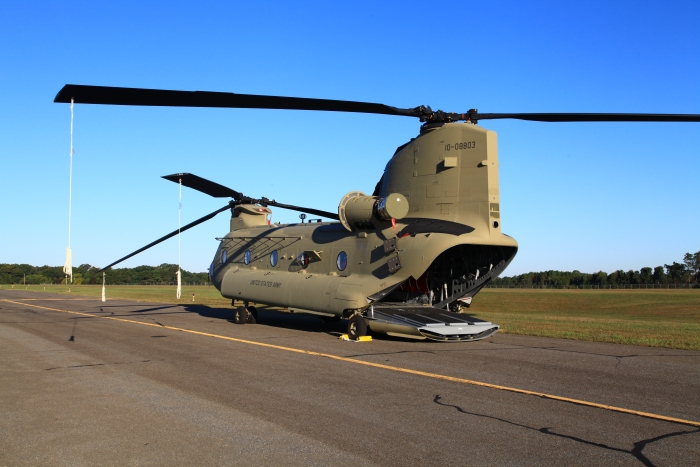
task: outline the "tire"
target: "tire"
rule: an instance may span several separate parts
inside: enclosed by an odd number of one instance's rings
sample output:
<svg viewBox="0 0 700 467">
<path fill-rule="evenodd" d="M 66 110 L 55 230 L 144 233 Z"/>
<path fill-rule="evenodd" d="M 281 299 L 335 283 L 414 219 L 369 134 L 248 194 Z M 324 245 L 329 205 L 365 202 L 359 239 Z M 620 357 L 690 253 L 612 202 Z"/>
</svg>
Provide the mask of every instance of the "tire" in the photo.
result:
<svg viewBox="0 0 700 467">
<path fill-rule="evenodd" d="M 248 320 L 248 312 L 245 307 L 239 306 L 235 311 L 234 318 L 234 322 L 237 324 L 245 324 Z"/>
<path fill-rule="evenodd" d="M 357 340 L 361 337 L 367 335 L 367 324 L 364 318 L 360 315 L 356 314 L 349 319 L 348 324 L 348 337 L 353 340 Z"/>
<path fill-rule="evenodd" d="M 249 314 L 248 318 L 247 323 L 252 324 L 256 324 L 258 316 L 256 307 L 252 306 L 249 306 L 248 309 Z"/>
</svg>

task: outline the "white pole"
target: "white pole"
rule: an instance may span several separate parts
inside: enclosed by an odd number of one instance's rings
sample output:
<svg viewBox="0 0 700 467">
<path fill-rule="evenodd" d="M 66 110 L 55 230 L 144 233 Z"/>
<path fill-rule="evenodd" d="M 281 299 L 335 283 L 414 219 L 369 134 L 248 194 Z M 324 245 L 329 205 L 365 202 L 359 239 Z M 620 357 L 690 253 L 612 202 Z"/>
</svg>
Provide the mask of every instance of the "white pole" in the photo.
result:
<svg viewBox="0 0 700 467">
<path fill-rule="evenodd" d="M 66 275 L 66 283 L 68 286 L 68 275 L 72 284 L 73 279 L 72 268 L 72 253 L 70 245 L 71 235 L 71 225 L 72 203 L 72 160 L 74 152 L 73 145 L 73 113 L 74 101 L 72 98 L 70 108 L 71 112 L 70 133 L 70 150 L 69 181 L 69 202 L 68 225 L 68 246 L 66 249 L 66 260 L 63 271 Z"/>
<path fill-rule="evenodd" d="M 178 220 L 178 262 L 177 281 L 177 285 L 176 298 L 179 299 L 181 298 L 181 242 L 180 238 L 181 218 L 181 212 L 182 204 L 181 200 L 182 196 L 182 182 L 180 177 L 179 182 L 179 197 Z"/>
<path fill-rule="evenodd" d="M 73 123 L 74 113 L 73 109 L 74 103 L 73 99 L 71 99 L 71 104 L 70 108 L 71 112 L 70 131 L 70 155 L 69 176 L 69 204 L 68 227 L 68 248 L 70 248 L 71 232 L 71 226 L 72 204 L 72 160 L 74 152 L 73 145 Z M 71 277 L 71 283 L 72 281 L 72 275 Z"/>
</svg>

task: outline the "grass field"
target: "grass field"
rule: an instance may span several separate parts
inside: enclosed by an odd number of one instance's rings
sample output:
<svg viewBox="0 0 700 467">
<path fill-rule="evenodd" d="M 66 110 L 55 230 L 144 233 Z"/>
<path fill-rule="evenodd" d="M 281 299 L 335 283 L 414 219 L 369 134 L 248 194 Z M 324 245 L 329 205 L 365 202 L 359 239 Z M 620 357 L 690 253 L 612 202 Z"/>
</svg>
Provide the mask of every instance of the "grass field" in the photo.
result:
<svg viewBox="0 0 700 467">
<path fill-rule="evenodd" d="M 515 334 L 693 350 L 700 350 L 700 289 L 614 290 L 490 289 L 484 289 L 477 296 L 468 312 L 473 316 L 500 324 L 501 332 Z M 230 300 L 223 298 L 215 288 L 210 286 L 183 286 L 181 300 L 175 299 L 175 286 L 107 286 L 107 298 L 166 303 L 193 303 L 214 307 L 231 307 Z M 69 287 L 60 285 L 41 286 L 31 285 L 27 290 L 95 297 L 101 297 L 101 286 L 78 285 Z M 10 285 L 1 285 L 0 290 L 12 289 Z M 15 290 L 25 290 L 25 286 L 15 285 Z"/>
<path fill-rule="evenodd" d="M 615 343 L 694 350 L 700 350 L 700 290 L 695 289 L 617 290 L 558 290 L 484 289 L 477 296 L 469 312 L 477 317 L 502 324 L 501 331 L 507 333 Z"/>
</svg>

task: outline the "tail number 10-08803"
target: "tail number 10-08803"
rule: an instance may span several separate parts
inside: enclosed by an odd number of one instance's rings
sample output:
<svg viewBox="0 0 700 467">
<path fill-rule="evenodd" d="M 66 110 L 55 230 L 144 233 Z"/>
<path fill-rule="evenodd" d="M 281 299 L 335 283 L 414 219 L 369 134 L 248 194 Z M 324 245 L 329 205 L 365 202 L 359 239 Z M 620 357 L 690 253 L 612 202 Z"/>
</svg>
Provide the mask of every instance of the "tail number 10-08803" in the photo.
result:
<svg viewBox="0 0 700 467">
<path fill-rule="evenodd" d="M 445 148 L 444 146 L 445 151 L 455 150 L 459 150 L 474 149 L 476 146 L 475 140 L 470 142 L 460 142 L 453 144 L 445 144 Z"/>
</svg>

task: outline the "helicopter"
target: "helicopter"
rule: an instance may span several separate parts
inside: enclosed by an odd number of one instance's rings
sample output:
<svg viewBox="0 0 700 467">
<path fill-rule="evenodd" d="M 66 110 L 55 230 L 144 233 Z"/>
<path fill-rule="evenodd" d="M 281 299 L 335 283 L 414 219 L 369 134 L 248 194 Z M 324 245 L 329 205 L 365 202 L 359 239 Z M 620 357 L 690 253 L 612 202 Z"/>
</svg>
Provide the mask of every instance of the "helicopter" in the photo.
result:
<svg viewBox="0 0 700 467">
<path fill-rule="evenodd" d="M 418 135 L 396 149 L 371 195 L 352 190 L 339 200 L 337 213 L 281 203 L 265 197 L 253 198 L 228 187 L 190 173 L 176 173 L 163 178 L 217 198 L 231 198 L 226 205 L 104 267 L 100 272 L 228 210 L 231 214 L 229 232 L 216 240 L 220 241 L 209 269 L 210 282 L 235 306 L 235 324 L 255 323 L 259 317 L 254 303 L 336 319 L 346 319 L 349 339 L 357 340 L 371 331 L 396 336 L 447 342 L 477 341 L 493 335 L 501 326 L 457 312 L 470 305 L 476 293 L 504 271 L 519 250 L 516 240 L 502 232 L 499 183 L 497 133 L 477 125 L 480 119 L 512 119 L 547 122 L 700 122 L 700 114 L 566 113 L 479 113 L 475 108 L 463 113 L 433 111 L 428 105 L 402 109 L 381 104 L 350 101 L 198 91 L 182 91 L 67 84 L 57 93 L 54 103 L 307 110 L 380 114 L 418 118 L 422 124 Z M 270 224 L 271 206 L 301 212 L 299 224 Z M 306 214 L 321 217 L 305 222 Z"/>
</svg>

